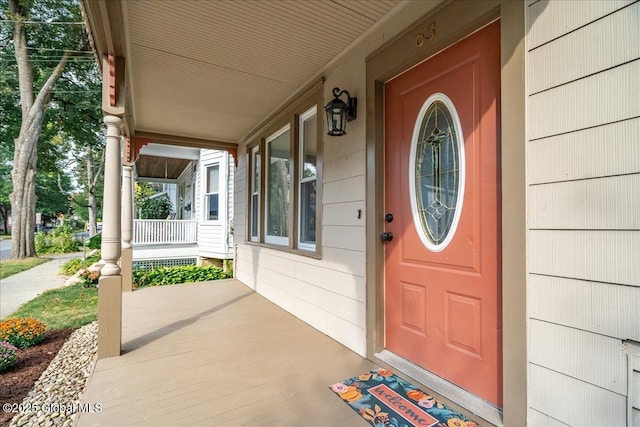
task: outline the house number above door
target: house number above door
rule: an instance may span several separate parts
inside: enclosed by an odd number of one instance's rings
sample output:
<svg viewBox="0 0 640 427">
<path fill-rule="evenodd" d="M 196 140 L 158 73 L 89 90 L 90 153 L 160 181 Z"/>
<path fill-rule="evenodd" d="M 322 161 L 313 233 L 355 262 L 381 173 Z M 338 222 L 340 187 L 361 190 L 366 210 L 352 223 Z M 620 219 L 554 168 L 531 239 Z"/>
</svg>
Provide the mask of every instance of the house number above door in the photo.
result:
<svg viewBox="0 0 640 427">
<path fill-rule="evenodd" d="M 452 101 L 445 94 L 437 93 L 430 96 L 423 105 L 418 115 L 413 132 L 409 163 L 409 180 L 411 207 L 415 227 L 422 242 L 429 250 L 436 252 L 443 250 L 449 243 L 454 235 L 461 212 L 464 188 L 464 140 L 458 114 Z"/>
<path fill-rule="evenodd" d="M 424 44 L 426 40 L 432 40 L 435 36 L 435 22 L 431 21 L 426 27 L 426 31 L 424 32 L 418 33 L 416 37 L 416 45 L 421 48 Z"/>
</svg>

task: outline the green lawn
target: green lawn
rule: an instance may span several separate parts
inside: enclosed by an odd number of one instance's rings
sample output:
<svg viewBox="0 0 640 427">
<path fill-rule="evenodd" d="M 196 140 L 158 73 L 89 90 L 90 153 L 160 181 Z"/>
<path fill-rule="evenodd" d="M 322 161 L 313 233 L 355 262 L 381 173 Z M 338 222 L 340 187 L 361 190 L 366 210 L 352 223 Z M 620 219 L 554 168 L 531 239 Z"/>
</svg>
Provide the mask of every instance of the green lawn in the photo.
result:
<svg viewBox="0 0 640 427">
<path fill-rule="evenodd" d="M 49 290 L 24 304 L 15 312 L 9 317 L 32 317 L 47 323 L 47 330 L 53 330 L 67 328 L 77 328 L 97 320 L 97 313 L 98 291 L 96 288 L 86 288 L 81 284 L 76 284 L 56 289 Z"/>
<path fill-rule="evenodd" d="M 11 234 L 0 234 L 0 240 L 10 240 L 11 238 Z"/>
<path fill-rule="evenodd" d="M 0 261 L 0 279 L 2 279 L 12 275 L 29 269 L 50 260 L 43 258 L 26 258 L 22 260 L 12 260 L 12 259 Z"/>
</svg>

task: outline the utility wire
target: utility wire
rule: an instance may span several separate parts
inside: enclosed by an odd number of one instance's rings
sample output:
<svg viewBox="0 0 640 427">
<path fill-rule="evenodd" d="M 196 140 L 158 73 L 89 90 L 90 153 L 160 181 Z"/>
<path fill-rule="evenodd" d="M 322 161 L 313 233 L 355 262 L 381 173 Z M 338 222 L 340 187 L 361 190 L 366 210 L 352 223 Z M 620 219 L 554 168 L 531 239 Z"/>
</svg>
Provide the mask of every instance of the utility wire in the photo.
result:
<svg viewBox="0 0 640 427">
<path fill-rule="evenodd" d="M 49 21 L 51 22 L 44 21 L 36 21 L 16 20 L 0 20 L 0 23 L 16 23 L 20 22 L 26 24 L 31 24 L 54 25 L 85 25 L 84 22 L 80 21 Z"/>
<path fill-rule="evenodd" d="M 26 47 L 25 49 L 29 50 L 50 51 L 62 51 L 74 53 L 84 53 L 93 54 L 93 52 L 92 51 L 82 50 L 74 50 L 53 48 L 35 47 Z"/>
<path fill-rule="evenodd" d="M 86 62 L 84 63 L 96 62 L 95 59 L 89 58 L 77 58 L 71 59 L 70 57 L 69 61 L 72 62 Z M 54 63 L 58 63 L 60 59 L 33 59 L 29 62 L 39 62 Z M 16 59 L 0 59 L 0 62 L 13 62 L 13 63 L 17 62 Z"/>
<path fill-rule="evenodd" d="M 100 93 L 103 91 L 99 90 L 51 90 L 50 93 Z M 21 92 L 17 91 L 3 91 L 5 92 L 0 92 L 0 93 L 7 94 L 18 94 Z"/>
<path fill-rule="evenodd" d="M 63 57 L 63 55 L 26 55 L 27 58 L 36 59 L 59 59 Z M 15 60 L 15 55 L 7 54 L 3 54 L 5 55 L 0 54 L 0 59 L 9 59 L 14 58 Z M 75 58 L 87 59 L 86 56 L 76 56 L 74 55 Z"/>
</svg>

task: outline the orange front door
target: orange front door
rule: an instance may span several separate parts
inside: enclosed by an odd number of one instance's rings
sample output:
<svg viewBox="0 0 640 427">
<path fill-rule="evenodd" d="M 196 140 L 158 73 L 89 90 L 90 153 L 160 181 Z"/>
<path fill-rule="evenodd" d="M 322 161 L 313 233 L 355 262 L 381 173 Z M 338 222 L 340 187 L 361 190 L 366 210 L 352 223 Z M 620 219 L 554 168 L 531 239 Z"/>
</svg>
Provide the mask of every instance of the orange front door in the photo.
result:
<svg viewBox="0 0 640 427">
<path fill-rule="evenodd" d="M 501 300 L 499 111 L 500 107 L 500 22 L 495 22 L 392 80 L 385 86 L 385 203 L 386 217 L 385 236 L 385 303 L 386 349 L 488 401 L 501 407 Z"/>
</svg>

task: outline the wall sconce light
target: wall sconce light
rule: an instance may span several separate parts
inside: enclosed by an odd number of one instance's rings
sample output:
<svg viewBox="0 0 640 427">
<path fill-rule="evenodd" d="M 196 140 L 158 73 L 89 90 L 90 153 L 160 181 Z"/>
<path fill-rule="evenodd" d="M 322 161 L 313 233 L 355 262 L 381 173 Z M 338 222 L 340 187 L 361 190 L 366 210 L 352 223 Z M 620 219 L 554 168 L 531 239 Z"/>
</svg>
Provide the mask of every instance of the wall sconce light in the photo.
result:
<svg viewBox="0 0 640 427">
<path fill-rule="evenodd" d="M 340 136 L 346 134 L 346 123 L 356 119 L 357 103 L 357 98 L 352 98 L 347 90 L 341 90 L 336 86 L 333 90 L 334 99 L 327 104 L 324 109 L 327 115 L 328 135 L 333 136 Z M 347 104 L 339 98 L 344 94 L 347 96 Z"/>
</svg>

